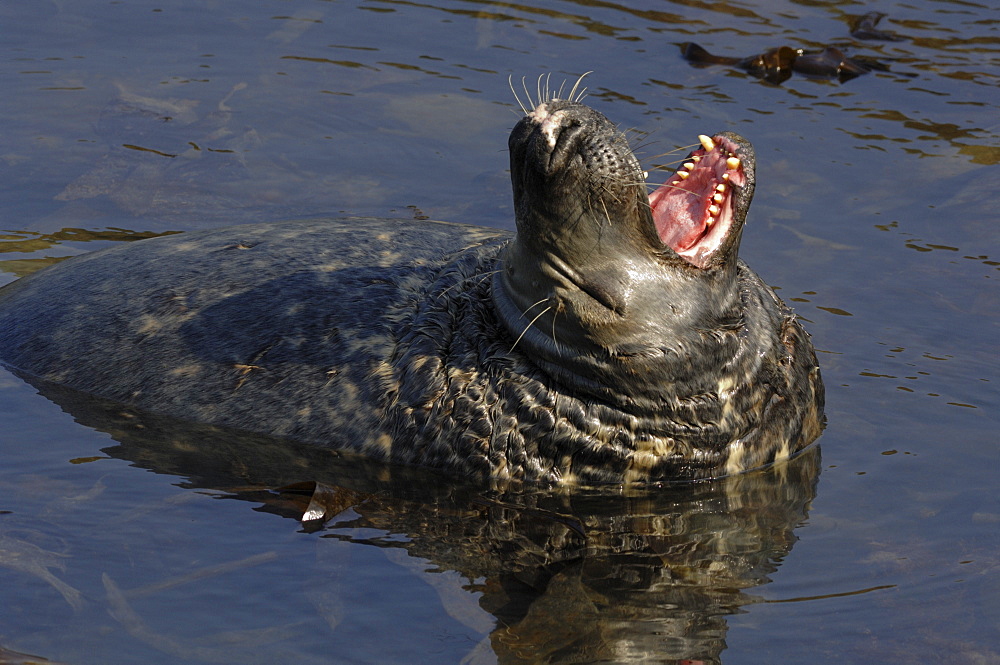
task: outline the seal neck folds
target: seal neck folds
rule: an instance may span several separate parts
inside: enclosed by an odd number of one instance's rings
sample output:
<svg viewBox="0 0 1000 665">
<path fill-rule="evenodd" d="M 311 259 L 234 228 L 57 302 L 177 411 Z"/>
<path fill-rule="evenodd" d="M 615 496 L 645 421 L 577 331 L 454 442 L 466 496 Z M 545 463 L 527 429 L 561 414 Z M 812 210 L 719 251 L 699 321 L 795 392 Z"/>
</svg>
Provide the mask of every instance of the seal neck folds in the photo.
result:
<svg viewBox="0 0 1000 665">
<path fill-rule="evenodd" d="M 547 372 L 570 387 L 627 408 L 638 403 L 645 409 L 666 398 L 663 386 L 699 369 L 683 359 L 704 352 L 705 332 L 738 325 L 740 317 L 737 281 L 739 240 L 753 189 L 753 150 L 745 138 L 729 133 L 701 137 L 701 145 L 683 161 L 683 167 L 648 197 L 644 174 L 622 133 L 601 113 L 573 101 L 551 100 L 539 105 L 516 125 L 508 139 L 518 235 L 506 250 L 492 293 L 500 316 L 519 348 Z"/>
</svg>

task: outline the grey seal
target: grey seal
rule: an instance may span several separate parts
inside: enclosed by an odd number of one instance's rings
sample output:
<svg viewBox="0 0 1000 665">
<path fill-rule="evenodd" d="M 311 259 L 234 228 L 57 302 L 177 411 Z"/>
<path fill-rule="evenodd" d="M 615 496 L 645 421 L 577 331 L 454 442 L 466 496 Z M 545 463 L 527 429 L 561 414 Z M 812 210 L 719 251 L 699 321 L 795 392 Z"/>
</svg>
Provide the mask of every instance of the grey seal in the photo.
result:
<svg viewBox="0 0 1000 665">
<path fill-rule="evenodd" d="M 649 196 L 642 169 L 623 134 L 606 117 L 576 100 L 544 99 L 518 122 L 508 138 L 517 233 L 440 222 L 375 219 L 304 220 L 207 230 L 149 239 L 76 257 L 0 288 L 0 359 L 21 372 L 150 412 L 360 453 L 377 459 L 431 467 L 470 478 L 578 484 L 659 482 L 727 476 L 789 457 L 813 441 L 822 429 L 824 391 L 813 347 L 795 315 L 736 255 L 754 188 L 754 153 L 749 141 L 733 133 L 703 136 L 682 167 Z"/>
</svg>

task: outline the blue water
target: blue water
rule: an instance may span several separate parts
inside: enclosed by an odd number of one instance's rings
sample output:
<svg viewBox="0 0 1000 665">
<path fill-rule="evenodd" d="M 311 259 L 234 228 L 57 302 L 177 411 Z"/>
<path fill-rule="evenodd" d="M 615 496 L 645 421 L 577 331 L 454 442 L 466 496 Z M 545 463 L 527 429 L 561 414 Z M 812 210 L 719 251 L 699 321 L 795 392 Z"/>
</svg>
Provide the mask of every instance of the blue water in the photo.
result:
<svg viewBox="0 0 1000 665">
<path fill-rule="evenodd" d="M 550 74 L 553 87 L 590 70 L 587 102 L 627 129 L 645 163 L 701 134 L 732 128 L 753 140 L 759 185 L 740 254 L 804 318 L 818 348 L 828 392 L 828 426 L 817 451 L 784 469 L 659 494 L 491 492 L 429 475 L 322 457 L 165 420 L 139 418 L 0 373 L 0 662 L 21 662 L 3 649 L 66 663 L 581 663 L 585 662 L 1000 663 L 1000 499 L 996 498 L 1000 410 L 1000 213 L 1000 10 L 985 3 L 923 0 L 878 5 L 790 2 L 503 3 L 285 0 L 254 2 L 42 2 L 0 4 L 4 136 L 0 144 L 0 284 L 67 256 L 148 235 L 261 220 L 343 214 L 435 218 L 513 229 L 505 138 L 520 113 L 508 85 Z M 677 44 L 691 40 L 720 55 L 743 56 L 784 44 L 809 50 L 832 44 L 890 67 L 843 83 L 795 76 L 776 86 L 727 66 L 695 67 L 681 59 Z M 303 526 L 293 496 L 265 489 L 313 479 L 334 488 L 327 522 Z M 849 16 L 875 10 L 903 42 L 858 41 L 848 35 Z"/>
</svg>

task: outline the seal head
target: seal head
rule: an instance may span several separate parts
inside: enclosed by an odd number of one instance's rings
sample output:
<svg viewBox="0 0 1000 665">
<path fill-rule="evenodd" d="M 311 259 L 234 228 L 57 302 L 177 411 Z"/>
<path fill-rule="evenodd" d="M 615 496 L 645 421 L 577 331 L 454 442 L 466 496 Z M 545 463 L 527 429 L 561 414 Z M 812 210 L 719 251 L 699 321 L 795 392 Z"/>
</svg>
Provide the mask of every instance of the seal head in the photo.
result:
<svg viewBox="0 0 1000 665">
<path fill-rule="evenodd" d="M 704 356 L 705 342 L 721 330 L 737 330 L 742 320 L 737 252 L 754 185 L 754 160 L 751 145 L 737 134 L 725 133 L 703 138 L 703 143 L 684 160 L 684 167 L 647 197 L 644 174 L 622 133 L 601 113 L 577 103 L 556 101 L 541 104 L 514 127 L 509 142 L 518 235 L 503 257 L 503 266 L 495 283 L 494 297 L 511 334 L 551 373 L 575 388 L 627 408 L 644 410 L 662 400 L 665 386 L 705 371 L 717 381 L 721 355 Z"/>
</svg>

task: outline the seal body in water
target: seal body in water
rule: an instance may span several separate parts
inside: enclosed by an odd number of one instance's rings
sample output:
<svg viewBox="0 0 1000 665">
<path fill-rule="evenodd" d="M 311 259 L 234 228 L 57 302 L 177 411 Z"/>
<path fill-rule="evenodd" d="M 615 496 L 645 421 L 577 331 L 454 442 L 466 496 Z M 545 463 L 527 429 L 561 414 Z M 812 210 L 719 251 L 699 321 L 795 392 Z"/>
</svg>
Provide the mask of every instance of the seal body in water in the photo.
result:
<svg viewBox="0 0 1000 665">
<path fill-rule="evenodd" d="M 509 142 L 517 233 L 435 222 L 365 219 L 293 221 L 187 233 L 137 242 L 71 259 L 0 289 L 0 359 L 23 372 L 145 410 L 343 449 L 387 460 L 436 467 L 461 475 L 559 483 L 648 482 L 723 476 L 790 456 L 819 436 L 824 390 L 808 335 L 777 296 L 736 256 L 754 185 L 754 157 L 750 143 L 732 133 L 701 137 L 702 144 L 664 185 L 647 197 L 643 172 L 621 133 L 603 115 L 575 101 L 544 100 L 514 127 Z"/>
</svg>

